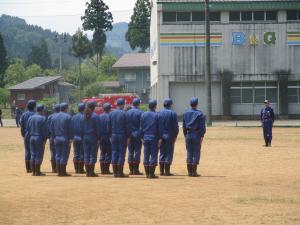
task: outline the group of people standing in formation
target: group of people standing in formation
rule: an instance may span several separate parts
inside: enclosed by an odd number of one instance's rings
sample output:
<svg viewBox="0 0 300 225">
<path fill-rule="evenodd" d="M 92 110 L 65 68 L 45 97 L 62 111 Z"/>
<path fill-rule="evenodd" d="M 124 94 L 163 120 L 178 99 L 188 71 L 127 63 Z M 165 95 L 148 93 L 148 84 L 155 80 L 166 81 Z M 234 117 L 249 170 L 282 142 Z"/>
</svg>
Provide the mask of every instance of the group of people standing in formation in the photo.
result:
<svg viewBox="0 0 300 225">
<path fill-rule="evenodd" d="M 117 99 L 117 109 L 113 110 L 108 102 L 103 105 L 104 113 L 100 115 L 94 113 L 96 102 L 78 103 L 78 113 L 72 117 L 68 112 L 69 108 L 67 103 L 55 105 L 53 109 L 54 113 L 46 118 L 44 105 L 36 105 L 35 100 L 29 100 L 27 104 L 27 110 L 20 119 L 21 133 L 24 139 L 25 151 L 25 163 L 27 172 L 35 176 L 41 176 L 46 175 L 40 171 L 43 159 L 46 142 L 49 138 L 50 147 L 52 171 L 60 176 L 71 176 L 66 171 L 72 142 L 73 144 L 74 156 L 73 160 L 76 173 L 84 174 L 88 177 L 96 177 L 95 166 L 97 159 L 99 145 L 100 147 L 100 166 L 101 174 L 112 174 L 116 177 L 127 177 L 123 171 L 127 149 L 128 147 L 128 162 L 130 175 L 143 175 L 139 169 L 142 147 L 144 145 L 144 170 L 147 178 L 156 178 L 155 169 L 159 163 L 161 176 L 172 176 L 170 169 L 173 161 L 174 147 L 179 131 L 177 115 L 172 109 L 173 101 L 165 98 L 163 110 L 156 112 L 157 100 L 150 100 L 148 105 L 149 109 L 146 113 L 140 109 L 141 99 L 135 98 L 131 109 L 127 111 L 124 110 L 125 103 L 124 99 Z M 188 175 L 192 177 L 198 177 L 197 169 L 200 159 L 202 141 L 206 132 L 205 115 L 197 109 L 198 99 L 193 97 L 190 101 L 191 108 L 183 114 L 183 131 L 186 142 Z M 109 171 L 112 164 L 113 174 Z"/>
</svg>

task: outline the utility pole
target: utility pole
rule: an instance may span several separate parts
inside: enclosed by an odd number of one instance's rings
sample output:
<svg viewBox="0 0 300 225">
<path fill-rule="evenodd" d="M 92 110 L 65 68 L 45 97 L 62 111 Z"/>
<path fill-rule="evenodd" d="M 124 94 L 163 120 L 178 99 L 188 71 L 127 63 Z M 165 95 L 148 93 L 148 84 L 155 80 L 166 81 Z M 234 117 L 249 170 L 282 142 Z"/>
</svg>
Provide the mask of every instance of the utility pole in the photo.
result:
<svg viewBox="0 0 300 225">
<path fill-rule="evenodd" d="M 209 0 L 205 0 L 205 27 L 206 33 L 205 31 L 206 43 L 206 49 L 205 47 L 206 55 L 205 75 L 206 84 L 207 98 L 206 97 L 207 103 L 207 110 L 206 114 L 207 120 L 207 126 L 212 126 L 212 104 L 211 85 L 211 56 L 210 49 L 211 45 L 210 40 L 210 21 L 209 4 Z"/>
</svg>

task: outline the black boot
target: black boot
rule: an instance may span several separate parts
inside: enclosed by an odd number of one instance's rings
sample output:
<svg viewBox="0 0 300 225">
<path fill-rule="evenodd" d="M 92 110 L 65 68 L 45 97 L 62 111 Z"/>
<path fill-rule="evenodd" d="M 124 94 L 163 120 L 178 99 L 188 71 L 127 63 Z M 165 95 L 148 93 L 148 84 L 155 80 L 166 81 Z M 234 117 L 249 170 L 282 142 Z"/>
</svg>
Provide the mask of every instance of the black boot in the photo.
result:
<svg viewBox="0 0 300 225">
<path fill-rule="evenodd" d="M 106 174 L 105 164 L 102 162 L 100 162 L 100 173 L 102 174 Z"/>
<path fill-rule="evenodd" d="M 129 177 L 127 176 L 129 175 L 125 175 L 123 172 L 124 165 L 118 165 L 118 177 L 123 178 Z"/>
<path fill-rule="evenodd" d="M 156 166 L 149 166 L 149 178 L 151 179 L 155 179 L 159 177 L 155 175 L 155 170 Z"/>
<path fill-rule="evenodd" d="M 142 175 L 144 174 L 140 172 L 139 169 L 139 163 L 135 164 L 133 164 L 133 174 L 136 175 Z"/>
<path fill-rule="evenodd" d="M 90 177 L 99 177 L 97 176 L 99 175 L 94 172 L 95 168 L 95 164 L 91 164 L 93 165 L 90 165 Z"/>
<path fill-rule="evenodd" d="M 144 165 L 145 172 L 146 176 L 146 178 L 149 178 L 149 166 Z"/>
<path fill-rule="evenodd" d="M 32 172 L 32 176 L 36 176 L 36 172 L 35 165 L 32 161 L 31 164 Z"/>
<path fill-rule="evenodd" d="M 118 177 L 118 166 L 117 165 L 113 165 L 113 171 L 114 177 Z"/>
<path fill-rule="evenodd" d="M 106 163 L 104 164 L 105 166 L 105 170 L 107 175 L 109 175 L 113 174 L 110 170 L 110 163 Z"/>
<path fill-rule="evenodd" d="M 57 169 L 56 162 L 52 160 L 51 161 L 52 173 L 56 173 L 57 171 Z"/>
<path fill-rule="evenodd" d="M 35 176 L 45 176 L 45 175 L 43 172 L 42 174 L 40 170 L 41 164 L 36 164 L 35 167 Z"/>
<path fill-rule="evenodd" d="M 79 174 L 85 174 L 84 167 L 84 162 L 79 162 L 78 165 Z"/>
<path fill-rule="evenodd" d="M 165 167 L 165 175 L 168 176 L 172 176 L 175 174 L 170 173 L 170 164 L 167 164 L 166 162 Z"/>
<path fill-rule="evenodd" d="M 192 177 L 200 177 L 200 176 L 197 172 L 197 165 L 192 165 Z"/>
<path fill-rule="evenodd" d="M 74 161 L 74 165 L 75 173 L 78 174 L 79 172 L 79 166 L 78 161 Z"/>
<path fill-rule="evenodd" d="M 85 164 L 86 174 L 87 177 L 91 176 L 90 175 L 90 166 L 87 164 Z"/>
<path fill-rule="evenodd" d="M 190 176 L 192 176 L 192 165 L 191 164 L 187 164 L 188 176 L 192 177 Z"/>
<path fill-rule="evenodd" d="M 128 174 L 133 175 L 134 173 L 134 164 L 130 163 L 129 162 L 129 167 L 130 173 Z"/>
<path fill-rule="evenodd" d="M 60 164 L 56 163 L 56 171 L 58 176 L 62 175 L 61 174 L 61 169 Z"/>
<path fill-rule="evenodd" d="M 165 175 L 165 164 L 163 163 L 159 163 L 160 165 L 160 175 L 163 176 Z"/>
<path fill-rule="evenodd" d="M 268 147 L 268 142 L 269 142 L 267 138 L 265 140 L 265 146 Z"/>
<path fill-rule="evenodd" d="M 25 162 L 26 170 L 27 173 L 32 173 L 32 171 L 31 162 L 26 160 Z"/>
<path fill-rule="evenodd" d="M 71 176 L 71 174 L 68 174 L 66 171 L 66 166 L 68 165 L 61 164 L 60 167 L 60 173 L 61 171 L 60 176 L 65 176 L 63 177 L 67 176 Z"/>
</svg>

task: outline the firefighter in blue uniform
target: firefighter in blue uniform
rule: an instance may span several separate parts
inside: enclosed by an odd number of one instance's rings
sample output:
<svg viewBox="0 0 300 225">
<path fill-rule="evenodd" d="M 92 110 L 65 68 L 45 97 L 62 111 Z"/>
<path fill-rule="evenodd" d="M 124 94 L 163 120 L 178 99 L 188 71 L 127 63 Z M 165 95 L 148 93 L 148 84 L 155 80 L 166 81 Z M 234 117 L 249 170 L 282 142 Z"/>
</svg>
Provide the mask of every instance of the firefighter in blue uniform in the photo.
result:
<svg viewBox="0 0 300 225">
<path fill-rule="evenodd" d="M 41 174 L 40 168 L 43 160 L 46 141 L 47 141 L 48 133 L 48 129 L 46 117 L 44 115 L 45 111 L 44 110 L 44 105 L 38 105 L 37 108 L 37 113 L 29 118 L 27 126 L 28 132 L 30 139 L 31 162 L 32 174 L 34 176 L 43 176 L 46 174 L 42 173 Z"/>
<path fill-rule="evenodd" d="M 104 103 L 103 107 L 104 111 L 104 113 L 99 116 L 99 120 L 97 128 L 98 130 L 98 135 L 100 139 L 100 157 L 99 162 L 100 160 L 100 166 L 101 174 L 111 174 L 110 169 L 111 160 L 112 156 L 112 148 L 110 139 L 109 120 L 109 116 L 111 109 L 111 105 L 108 103 Z"/>
<path fill-rule="evenodd" d="M 160 143 L 161 143 L 159 131 L 159 122 L 158 113 L 155 111 L 157 106 L 157 101 L 155 100 L 150 100 L 149 103 L 149 111 L 146 112 L 142 114 L 141 119 L 141 135 L 142 141 L 144 145 L 144 166 L 147 179 L 148 178 L 158 178 L 155 174 L 155 170 L 157 165 L 158 157 L 159 142 Z"/>
<path fill-rule="evenodd" d="M 84 168 L 84 157 L 83 144 L 83 140 L 82 125 L 84 117 L 85 104 L 83 103 L 79 103 L 78 106 L 78 113 L 72 117 L 71 124 L 72 134 L 73 144 L 74 156 L 73 160 L 75 172 L 81 174 L 85 173 Z"/>
<path fill-rule="evenodd" d="M 112 148 L 112 161 L 114 177 L 127 177 L 127 175 L 124 175 L 123 171 L 125 160 L 127 144 L 129 143 L 129 131 L 127 119 L 127 115 L 124 109 L 125 101 L 121 98 L 117 100 L 117 107 L 114 111 L 110 113 L 110 119 L 109 126 L 111 138 Z"/>
<path fill-rule="evenodd" d="M 83 133 L 83 141 L 84 157 L 84 161 L 86 172 L 86 176 L 89 177 L 97 177 L 98 175 L 94 172 L 95 168 L 95 165 L 97 161 L 98 142 L 97 125 L 99 121 L 98 122 L 98 117 L 94 112 L 96 106 L 95 102 L 91 101 L 86 104 L 86 105 L 83 122 L 83 129 L 82 127 Z"/>
<path fill-rule="evenodd" d="M 263 134 L 265 142 L 265 146 L 267 147 L 271 147 L 272 137 L 272 129 L 275 118 L 274 112 L 272 108 L 271 108 L 268 100 L 265 100 L 264 103 L 264 107 L 265 108 L 261 109 L 260 117 L 262 125 L 263 130 Z"/>
<path fill-rule="evenodd" d="M 199 164 L 201 155 L 201 147 L 205 133 L 206 133 L 205 116 L 201 111 L 197 109 L 198 103 L 198 98 L 192 98 L 190 102 L 191 109 L 186 111 L 183 115 L 183 132 L 186 140 L 187 156 L 187 165 L 188 175 L 194 177 L 198 177 L 197 168 Z"/>
<path fill-rule="evenodd" d="M 143 175 L 139 170 L 141 151 L 142 146 L 141 137 L 140 122 L 141 116 L 144 112 L 139 108 L 141 101 L 138 97 L 133 100 L 133 106 L 127 113 L 128 121 L 128 125 L 130 132 L 130 141 L 128 147 L 128 162 L 130 171 L 130 175 Z"/>
<path fill-rule="evenodd" d="M 172 108 L 173 102 L 171 99 L 165 99 L 164 104 L 164 109 L 159 112 L 159 128 L 161 136 L 162 142 L 160 146 L 160 155 L 159 159 L 160 169 L 160 175 L 172 176 L 173 174 L 170 173 L 170 167 L 172 163 L 173 159 L 174 151 L 174 147 L 179 131 L 177 115 L 171 108 Z"/>
<path fill-rule="evenodd" d="M 51 125 L 51 134 L 53 135 L 56 152 L 56 163 L 58 176 L 72 176 L 66 172 L 66 168 L 68 161 L 69 157 L 72 138 L 71 123 L 71 117 L 68 113 L 68 111 L 69 107 L 67 103 L 61 103 L 60 107 L 60 111 L 53 119 Z"/>
<path fill-rule="evenodd" d="M 50 160 L 52 168 L 52 172 L 54 173 L 58 172 L 56 170 L 56 153 L 55 149 L 54 138 L 52 134 L 51 133 L 51 124 L 56 115 L 60 112 L 60 106 L 61 105 L 57 104 L 53 107 L 53 113 L 48 117 L 47 121 L 49 134 L 49 138 L 50 150 L 51 160 Z"/>
<path fill-rule="evenodd" d="M 36 101 L 34 100 L 29 100 L 27 103 L 27 110 L 26 112 L 22 114 L 20 121 L 21 129 L 21 134 L 24 140 L 25 154 L 25 161 L 26 169 L 27 173 L 31 173 L 32 171 L 30 162 L 31 158 L 30 147 L 30 141 L 29 136 L 27 130 L 27 123 L 29 118 L 35 114 Z"/>
</svg>

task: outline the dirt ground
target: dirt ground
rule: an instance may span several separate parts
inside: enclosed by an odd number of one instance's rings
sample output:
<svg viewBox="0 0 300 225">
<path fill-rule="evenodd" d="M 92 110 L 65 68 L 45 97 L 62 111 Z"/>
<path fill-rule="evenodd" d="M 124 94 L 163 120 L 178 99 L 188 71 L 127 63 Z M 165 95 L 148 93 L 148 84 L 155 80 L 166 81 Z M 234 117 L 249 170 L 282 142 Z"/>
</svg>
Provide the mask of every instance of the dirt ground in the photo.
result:
<svg viewBox="0 0 300 225">
<path fill-rule="evenodd" d="M 69 161 L 68 170 L 74 176 L 66 178 L 57 177 L 50 173 L 49 148 L 47 147 L 42 170 L 47 173 L 47 177 L 32 177 L 24 172 L 22 140 L 16 128 L 6 128 L 0 129 L 0 224 L 44 225 L 65 224 L 81 225 L 86 224 L 92 225 L 105 224 L 110 225 L 127 224 L 164 224 L 182 224 L 186 225 L 195 224 L 213 225 L 222 224 L 230 225 L 239 224 L 270 224 L 274 225 L 281 224 L 295 225 L 300 224 L 300 128 L 274 128 L 273 148 L 264 148 L 260 128 L 230 128 L 216 127 L 209 128 L 203 145 L 200 172 L 203 177 L 197 178 L 186 177 L 185 152 L 184 140 L 181 133 L 176 145 L 174 163 L 172 169 L 176 176 L 172 177 L 161 177 L 156 180 L 150 180 L 140 176 L 133 176 L 127 179 L 117 179 L 110 176 L 101 176 L 97 178 L 87 178 L 83 175 L 74 175 L 71 157 Z M 99 173 L 99 164 L 96 169 Z"/>
</svg>

